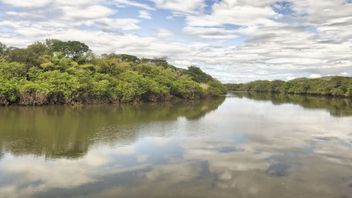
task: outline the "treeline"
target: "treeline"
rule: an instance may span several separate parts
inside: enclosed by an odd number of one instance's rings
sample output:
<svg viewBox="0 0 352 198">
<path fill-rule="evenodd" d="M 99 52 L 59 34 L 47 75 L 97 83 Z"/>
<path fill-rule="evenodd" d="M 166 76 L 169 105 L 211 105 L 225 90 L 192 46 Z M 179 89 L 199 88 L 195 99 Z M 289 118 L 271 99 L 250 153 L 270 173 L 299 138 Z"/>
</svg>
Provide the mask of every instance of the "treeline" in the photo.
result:
<svg viewBox="0 0 352 198">
<path fill-rule="evenodd" d="M 226 92 L 225 87 L 217 80 L 205 73 L 197 67 L 191 66 L 187 70 L 177 68 L 171 65 L 164 59 L 141 59 L 131 55 L 121 54 L 104 54 L 100 56 L 94 55 L 87 45 L 78 41 L 63 41 L 53 39 L 43 42 L 37 42 L 24 48 L 8 47 L 0 43 L 0 105 L 7 105 L 15 104 L 26 105 L 64 104 L 83 103 L 111 103 L 153 101 L 164 101 L 178 98 L 191 100 L 220 95 Z"/>
<path fill-rule="evenodd" d="M 242 91 L 240 92 L 233 92 L 232 94 L 236 97 L 242 98 L 243 97 L 259 101 L 271 101 L 273 105 L 292 104 L 296 104 L 302 107 L 309 109 L 323 109 L 328 111 L 332 116 L 337 117 L 352 116 L 352 101 L 348 98 L 324 97 L 317 97 L 308 95 L 288 94 L 273 93 L 255 92 L 248 92 Z"/>
<path fill-rule="evenodd" d="M 283 81 L 279 80 L 271 81 L 267 81 L 263 80 L 255 81 L 245 84 L 226 84 L 227 90 L 238 91 L 252 91 L 256 92 L 279 93 L 295 94 L 310 95 L 331 96 L 338 97 L 352 97 L 352 77 L 346 77 L 332 76 L 330 77 L 325 77 L 313 79 L 303 78 L 296 79 L 289 81 Z"/>
</svg>

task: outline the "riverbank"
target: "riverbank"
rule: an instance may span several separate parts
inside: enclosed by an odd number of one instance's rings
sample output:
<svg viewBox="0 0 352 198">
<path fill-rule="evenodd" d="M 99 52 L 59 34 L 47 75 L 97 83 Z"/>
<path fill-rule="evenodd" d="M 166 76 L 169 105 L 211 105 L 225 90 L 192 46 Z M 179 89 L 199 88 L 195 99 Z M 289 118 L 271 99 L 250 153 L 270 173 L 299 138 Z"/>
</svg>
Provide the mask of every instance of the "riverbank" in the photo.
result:
<svg viewBox="0 0 352 198">
<path fill-rule="evenodd" d="M 64 104 L 95 104 L 156 102 L 169 101 L 174 99 L 191 100 L 220 96 L 226 93 L 226 89 L 218 80 L 207 74 L 197 67 L 191 66 L 187 69 L 177 68 L 162 58 L 147 59 L 125 54 L 111 54 L 95 55 L 86 44 L 76 41 L 47 40 L 46 42 L 38 42 L 23 48 L 7 47 L 1 44 L 0 55 L 0 105 L 41 105 Z"/>
<path fill-rule="evenodd" d="M 239 91 L 237 92 L 231 92 L 231 96 L 241 98 L 245 98 L 257 101 L 263 101 L 270 102 L 275 105 L 280 105 L 291 104 L 298 105 L 306 109 L 319 110 L 325 110 L 329 112 L 331 116 L 340 117 L 348 116 L 352 116 L 352 101 L 348 98 L 331 97 L 302 95 L 294 94 L 267 93 L 261 92 L 255 92 Z"/>
<path fill-rule="evenodd" d="M 282 80 L 269 81 L 263 80 L 255 81 L 243 84 L 226 84 L 227 89 L 231 91 L 243 91 L 254 92 L 273 93 L 292 94 L 305 95 L 316 96 L 335 97 L 348 98 L 352 98 L 352 77 L 331 76 L 329 77 L 325 77 L 313 79 L 302 78 L 296 79 L 289 81 L 280 81 Z"/>
</svg>

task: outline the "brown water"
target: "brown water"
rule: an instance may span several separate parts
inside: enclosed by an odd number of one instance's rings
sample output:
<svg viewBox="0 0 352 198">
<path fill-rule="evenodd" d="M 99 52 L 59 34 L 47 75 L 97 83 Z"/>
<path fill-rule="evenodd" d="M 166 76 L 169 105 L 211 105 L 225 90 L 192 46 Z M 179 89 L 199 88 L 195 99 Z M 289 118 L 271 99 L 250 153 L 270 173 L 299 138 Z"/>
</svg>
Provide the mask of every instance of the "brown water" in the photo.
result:
<svg viewBox="0 0 352 198">
<path fill-rule="evenodd" d="M 129 105 L 120 106 L 46 107 L 0 107 L 0 197 L 158 197 L 162 198 L 175 197 L 276 198 L 297 197 L 312 198 L 348 198 L 352 196 L 352 101 L 343 99 L 330 99 L 296 96 L 236 93 L 222 99 L 189 103 Z"/>
</svg>

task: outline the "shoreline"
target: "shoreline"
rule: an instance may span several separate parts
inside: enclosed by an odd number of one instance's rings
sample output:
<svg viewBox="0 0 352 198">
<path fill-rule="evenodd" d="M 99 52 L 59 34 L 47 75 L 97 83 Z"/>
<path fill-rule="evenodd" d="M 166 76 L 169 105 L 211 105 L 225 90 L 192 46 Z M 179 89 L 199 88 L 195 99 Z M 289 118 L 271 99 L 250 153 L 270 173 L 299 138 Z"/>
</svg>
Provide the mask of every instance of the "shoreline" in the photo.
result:
<svg viewBox="0 0 352 198">
<path fill-rule="evenodd" d="M 48 102 L 40 103 L 36 102 L 32 103 L 25 103 L 18 101 L 19 102 L 9 103 L 2 103 L 1 98 L 0 99 L 0 107 L 12 107 L 10 106 L 19 107 L 30 107 L 53 106 L 73 106 L 106 105 L 128 105 L 151 104 L 163 104 L 167 103 L 190 102 L 194 102 L 211 100 L 215 100 L 220 98 L 224 98 L 227 96 L 217 95 L 207 95 L 205 96 L 201 96 L 193 98 L 183 98 L 175 96 L 171 96 L 162 98 L 158 98 L 157 100 L 153 100 L 140 98 L 134 100 L 128 101 L 123 101 L 119 99 L 113 100 L 107 98 L 98 100 L 100 99 L 76 100 L 72 100 L 57 102 Z"/>
<path fill-rule="evenodd" d="M 253 81 L 248 83 L 232 84 L 225 84 L 227 91 L 250 91 L 268 93 L 293 94 L 311 96 L 336 97 L 334 98 L 352 98 L 352 77 L 340 76 L 325 76 L 327 77 L 315 78 L 299 78 L 288 81 L 276 80 L 271 81 L 267 80 L 261 80 Z"/>
<path fill-rule="evenodd" d="M 239 92 L 246 93 L 260 93 L 267 94 L 284 95 L 292 95 L 303 96 L 318 97 L 330 99 L 352 99 L 352 97 L 350 96 L 335 95 L 327 94 L 323 95 L 325 94 L 304 93 L 295 93 L 281 92 L 265 91 L 261 91 L 249 90 L 251 91 L 243 90 L 229 90 L 228 93 L 235 92 L 241 93 Z"/>
</svg>

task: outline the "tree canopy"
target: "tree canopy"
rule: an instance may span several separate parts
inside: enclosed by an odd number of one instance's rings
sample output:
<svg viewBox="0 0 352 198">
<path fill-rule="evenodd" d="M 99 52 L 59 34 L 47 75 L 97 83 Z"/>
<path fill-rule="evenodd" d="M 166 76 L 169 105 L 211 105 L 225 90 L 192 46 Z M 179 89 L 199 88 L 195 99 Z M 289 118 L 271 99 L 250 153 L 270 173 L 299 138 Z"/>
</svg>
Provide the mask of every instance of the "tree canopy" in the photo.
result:
<svg viewBox="0 0 352 198">
<path fill-rule="evenodd" d="M 217 80 L 206 74 L 198 68 L 193 66 L 187 69 L 180 69 L 168 63 L 165 58 L 147 59 L 125 54 L 112 54 L 94 55 L 87 45 L 78 41 L 63 41 L 51 39 L 44 42 L 37 42 L 24 48 L 7 47 L 1 43 L 0 48 L 0 104 L 7 105 L 11 104 L 32 105 L 77 103 L 108 103 L 154 101 L 163 101 L 177 98 L 193 100 L 211 96 L 218 96 L 226 92 L 225 87 Z"/>
</svg>

